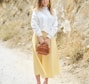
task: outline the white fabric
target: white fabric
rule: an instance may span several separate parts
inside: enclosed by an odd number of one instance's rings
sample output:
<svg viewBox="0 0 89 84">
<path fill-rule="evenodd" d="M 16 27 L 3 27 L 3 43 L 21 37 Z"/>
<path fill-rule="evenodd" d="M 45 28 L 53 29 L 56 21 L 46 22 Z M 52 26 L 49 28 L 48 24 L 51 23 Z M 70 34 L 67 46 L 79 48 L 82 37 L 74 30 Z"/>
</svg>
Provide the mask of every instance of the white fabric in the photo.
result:
<svg viewBox="0 0 89 84">
<path fill-rule="evenodd" d="M 40 10 L 33 10 L 32 16 L 31 19 L 31 26 L 33 30 L 37 35 L 38 36 L 42 36 L 42 32 L 40 31 L 44 31 L 48 33 L 47 37 L 52 38 L 57 32 L 58 28 L 58 24 L 57 17 L 55 9 L 52 16 L 50 12 L 48 9 L 48 7 L 42 7 L 42 9 Z"/>
</svg>

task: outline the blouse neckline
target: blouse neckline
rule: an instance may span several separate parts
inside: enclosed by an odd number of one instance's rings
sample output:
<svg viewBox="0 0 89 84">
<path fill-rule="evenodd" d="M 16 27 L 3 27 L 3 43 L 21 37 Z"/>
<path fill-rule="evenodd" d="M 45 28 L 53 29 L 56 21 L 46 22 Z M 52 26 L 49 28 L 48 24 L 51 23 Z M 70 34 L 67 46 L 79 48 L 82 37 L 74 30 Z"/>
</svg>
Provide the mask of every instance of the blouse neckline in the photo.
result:
<svg viewBox="0 0 89 84">
<path fill-rule="evenodd" d="M 41 8 L 47 10 L 49 8 L 46 6 L 44 6 Z"/>
</svg>

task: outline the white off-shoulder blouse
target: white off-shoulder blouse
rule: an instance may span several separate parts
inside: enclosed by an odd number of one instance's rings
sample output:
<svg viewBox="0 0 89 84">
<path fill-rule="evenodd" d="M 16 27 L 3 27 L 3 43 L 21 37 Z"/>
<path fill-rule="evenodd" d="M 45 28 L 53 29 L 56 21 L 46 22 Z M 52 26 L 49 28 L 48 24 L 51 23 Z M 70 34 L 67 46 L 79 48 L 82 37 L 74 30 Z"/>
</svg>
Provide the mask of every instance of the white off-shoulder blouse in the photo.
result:
<svg viewBox="0 0 89 84">
<path fill-rule="evenodd" d="M 45 31 L 47 33 L 47 37 L 51 39 L 57 32 L 58 28 L 58 24 L 56 12 L 54 9 L 53 16 L 48 9 L 48 7 L 42 7 L 42 9 L 40 10 L 33 10 L 31 18 L 31 26 L 33 30 L 36 34 L 38 36 L 42 36 L 42 32 L 40 31 Z"/>
</svg>

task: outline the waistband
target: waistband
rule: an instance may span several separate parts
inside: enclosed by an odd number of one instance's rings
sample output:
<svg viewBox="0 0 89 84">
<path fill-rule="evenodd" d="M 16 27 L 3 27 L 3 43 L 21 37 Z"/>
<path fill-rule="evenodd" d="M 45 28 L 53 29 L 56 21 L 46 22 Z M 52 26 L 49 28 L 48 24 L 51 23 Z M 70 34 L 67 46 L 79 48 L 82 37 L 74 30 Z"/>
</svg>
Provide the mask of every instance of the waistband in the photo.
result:
<svg viewBox="0 0 89 84">
<path fill-rule="evenodd" d="M 41 31 L 43 36 L 46 36 L 47 34 L 47 32 L 43 31 Z"/>
</svg>

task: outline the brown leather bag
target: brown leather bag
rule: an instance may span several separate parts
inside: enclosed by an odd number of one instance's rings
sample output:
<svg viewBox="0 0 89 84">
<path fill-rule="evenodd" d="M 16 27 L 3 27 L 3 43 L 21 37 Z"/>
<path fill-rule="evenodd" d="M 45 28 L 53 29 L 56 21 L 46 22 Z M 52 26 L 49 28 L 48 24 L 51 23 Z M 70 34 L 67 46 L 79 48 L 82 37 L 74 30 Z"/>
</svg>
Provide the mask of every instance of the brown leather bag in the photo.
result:
<svg viewBox="0 0 89 84">
<path fill-rule="evenodd" d="M 49 46 L 45 43 L 41 44 L 38 43 L 36 47 L 36 50 L 38 54 L 44 55 L 48 55 L 50 50 Z"/>
</svg>

